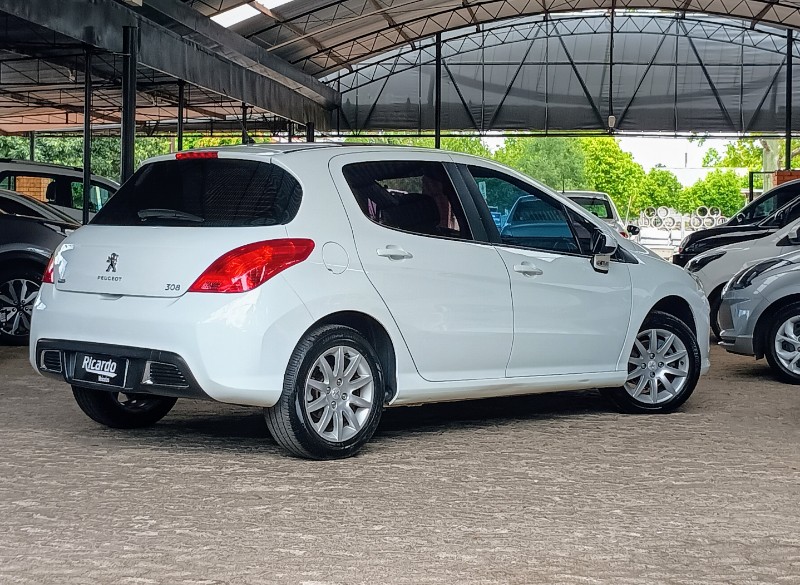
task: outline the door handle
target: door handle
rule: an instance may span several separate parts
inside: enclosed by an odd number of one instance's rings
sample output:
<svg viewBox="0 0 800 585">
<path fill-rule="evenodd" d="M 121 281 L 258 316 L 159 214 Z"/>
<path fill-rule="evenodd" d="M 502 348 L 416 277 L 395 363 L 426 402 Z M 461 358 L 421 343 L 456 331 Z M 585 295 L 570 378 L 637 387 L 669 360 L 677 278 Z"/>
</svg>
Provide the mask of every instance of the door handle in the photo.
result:
<svg viewBox="0 0 800 585">
<path fill-rule="evenodd" d="M 377 255 L 381 257 L 385 257 L 394 260 L 408 259 L 413 257 L 412 254 L 406 251 L 398 246 L 391 245 L 387 245 L 386 247 L 377 250 Z"/>
<path fill-rule="evenodd" d="M 535 276 L 542 275 L 543 271 L 534 265 L 528 262 L 523 262 L 520 264 L 514 265 L 513 270 L 517 272 L 526 276 Z"/>
</svg>

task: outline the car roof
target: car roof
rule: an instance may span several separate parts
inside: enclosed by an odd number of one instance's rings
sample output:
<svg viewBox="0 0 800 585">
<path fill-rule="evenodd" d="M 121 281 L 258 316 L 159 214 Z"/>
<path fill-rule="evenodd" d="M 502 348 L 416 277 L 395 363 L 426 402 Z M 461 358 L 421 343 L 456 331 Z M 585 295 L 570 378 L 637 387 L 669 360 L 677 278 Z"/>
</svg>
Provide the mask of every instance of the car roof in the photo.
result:
<svg viewBox="0 0 800 585">
<path fill-rule="evenodd" d="M 610 196 L 606 193 L 602 192 L 590 191 L 564 191 L 561 193 L 570 198 L 575 197 L 588 197 L 606 199 L 610 199 Z"/>
<path fill-rule="evenodd" d="M 82 177 L 83 171 L 81 167 L 56 164 L 38 161 L 22 160 L 7 158 L 0 158 L 0 171 L 10 168 L 12 169 L 27 170 L 33 172 L 53 172 L 63 174 L 67 176 L 73 176 Z M 118 183 L 112 179 L 92 174 L 91 179 L 95 181 L 100 181 L 118 187 Z"/>
</svg>

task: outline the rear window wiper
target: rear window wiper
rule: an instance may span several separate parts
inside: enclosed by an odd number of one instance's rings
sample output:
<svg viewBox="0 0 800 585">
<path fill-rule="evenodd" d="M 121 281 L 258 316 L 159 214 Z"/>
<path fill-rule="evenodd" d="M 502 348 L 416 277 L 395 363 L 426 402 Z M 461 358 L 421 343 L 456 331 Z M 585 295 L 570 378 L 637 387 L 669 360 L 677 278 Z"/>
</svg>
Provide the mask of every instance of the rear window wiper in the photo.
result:
<svg viewBox="0 0 800 585">
<path fill-rule="evenodd" d="M 152 219 L 168 219 L 192 222 L 197 223 L 201 223 L 205 222 L 205 219 L 199 216 L 189 213 L 177 210 L 169 209 L 149 208 L 151 209 L 144 209 L 137 212 L 138 217 L 143 220 Z"/>
</svg>

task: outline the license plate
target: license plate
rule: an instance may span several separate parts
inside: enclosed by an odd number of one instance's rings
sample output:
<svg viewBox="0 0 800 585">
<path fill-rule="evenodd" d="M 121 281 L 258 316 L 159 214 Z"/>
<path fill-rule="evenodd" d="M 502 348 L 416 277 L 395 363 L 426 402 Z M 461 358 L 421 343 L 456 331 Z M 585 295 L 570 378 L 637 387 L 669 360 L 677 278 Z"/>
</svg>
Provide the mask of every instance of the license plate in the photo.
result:
<svg viewBox="0 0 800 585">
<path fill-rule="evenodd" d="M 124 387 L 128 366 L 128 359 L 92 354 L 77 353 L 74 373 L 73 378 L 79 381 L 84 381 L 118 387 Z"/>
</svg>

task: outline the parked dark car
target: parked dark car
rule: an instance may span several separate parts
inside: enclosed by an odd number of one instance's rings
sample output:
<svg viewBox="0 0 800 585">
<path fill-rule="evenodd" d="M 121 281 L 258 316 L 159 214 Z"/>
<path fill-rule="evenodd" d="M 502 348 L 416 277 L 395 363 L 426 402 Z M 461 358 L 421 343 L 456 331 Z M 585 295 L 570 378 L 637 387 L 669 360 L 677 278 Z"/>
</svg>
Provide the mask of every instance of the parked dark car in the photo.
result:
<svg viewBox="0 0 800 585">
<path fill-rule="evenodd" d="M 70 223 L 78 223 L 75 219 L 57 207 L 52 205 L 46 204 L 28 195 L 21 193 L 4 189 L 0 189 L 0 211 L 4 212 L 10 215 L 17 215 L 35 217 L 52 221 Z"/>
<path fill-rule="evenodd" d="M 0 211 L 0 343 L 7 345 L 24 345 L 28 342 L 31 311 L 41 283 L 43 273 L 55 249 L 69 233 L 80 226 L 74 221 L 53 221 L 41 218 L 13 215 Z"/>
<path fill-rule="evenodd" d="M 694 232 L 684 238 L 672 260 L 677 265 L 684 266 L 693 258 L 703 252 L 728 244 L 760 238 L 771 234 L 800 216 L 800 180 L 795 180 L 781 185 L 769 191 L 749 204 L 723 225 Z"/>
</svg>

